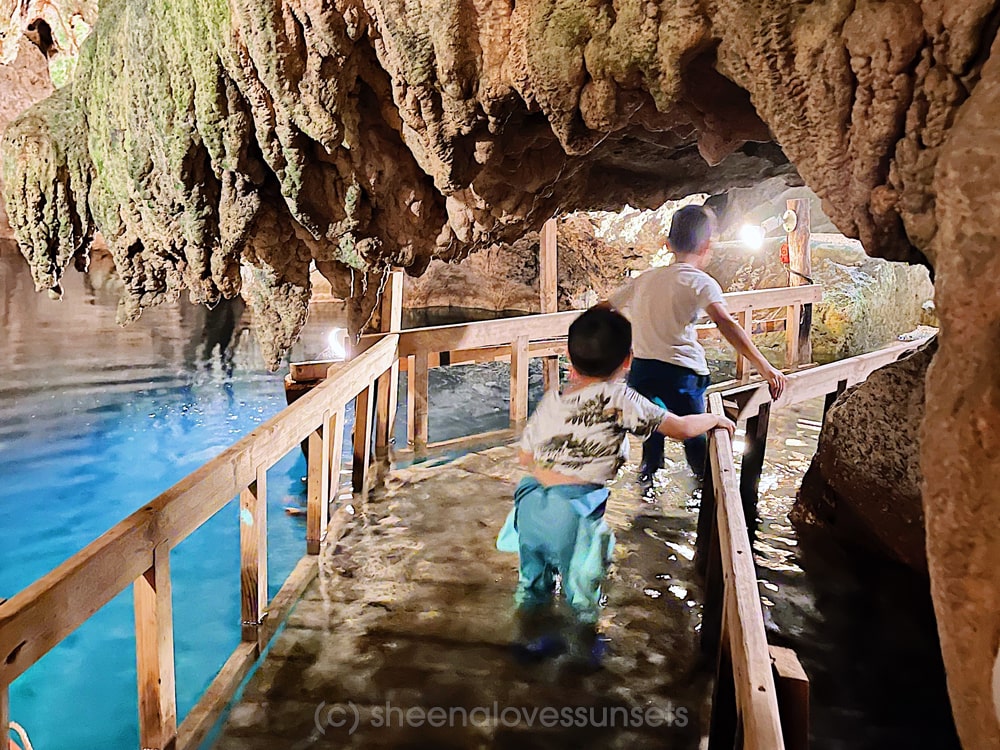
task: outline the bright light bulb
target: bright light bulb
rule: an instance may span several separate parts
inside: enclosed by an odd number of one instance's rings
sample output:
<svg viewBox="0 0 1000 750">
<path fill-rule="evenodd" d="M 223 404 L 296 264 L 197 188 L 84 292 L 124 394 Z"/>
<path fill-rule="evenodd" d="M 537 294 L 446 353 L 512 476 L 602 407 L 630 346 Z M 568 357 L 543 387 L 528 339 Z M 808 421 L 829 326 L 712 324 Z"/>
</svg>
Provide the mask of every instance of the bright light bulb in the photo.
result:
<svg viewBox="0 0 1000 750">
<path fill-rule="evenodd" d="M 346 359 L 347 330 L 343 328 L 333 328 L 328 335 L 329 350 L 331 354 L 330 360 L 342 360 Z"/>
<path fill-rule="evenodd" d="M 746 224 L 739 230 L 739 239 L 752 250 L 760 249 L 763 245 L 765 233 L 763 228 L 759 225 Z"/>
</svg>

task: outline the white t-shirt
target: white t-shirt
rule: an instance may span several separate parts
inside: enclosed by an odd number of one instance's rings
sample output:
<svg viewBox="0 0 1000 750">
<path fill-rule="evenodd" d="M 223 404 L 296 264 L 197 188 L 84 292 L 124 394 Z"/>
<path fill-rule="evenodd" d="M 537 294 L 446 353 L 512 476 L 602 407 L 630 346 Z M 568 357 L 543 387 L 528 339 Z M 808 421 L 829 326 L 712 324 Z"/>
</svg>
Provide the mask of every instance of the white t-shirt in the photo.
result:
<svg viewBox="0 0 1000 750">
<path fill-rule="evenodd" d="M 537 466 L 579 479 L 583 482 L 602 484 L 612 480 L 627 457 L 628 443 L 625 433 L 631 433 L 643 439 L 650 437 L 668 413 L 622 383 L 604 381 L 564 394 L 552 389 L 545 394 L 525 427 L 521 442 L 522 450 L 531 453 Z"/>
<path fill-rule="evenodd" d="M 724 301 L 723 292 L 717 281 L 703 271 L 687 263 L 677 262 L 669 266 L 650 270 L 637 277 L 615 292 L 608 300 L 616 307 L 627 311 L 633 325 L 633 351 L 636 358 L 659 360 L 688 368 L 701 375 L 709 374 L 704 350 L 698 341 L 695 326 L 697 320 L 710 305 Z"/>
</svg>

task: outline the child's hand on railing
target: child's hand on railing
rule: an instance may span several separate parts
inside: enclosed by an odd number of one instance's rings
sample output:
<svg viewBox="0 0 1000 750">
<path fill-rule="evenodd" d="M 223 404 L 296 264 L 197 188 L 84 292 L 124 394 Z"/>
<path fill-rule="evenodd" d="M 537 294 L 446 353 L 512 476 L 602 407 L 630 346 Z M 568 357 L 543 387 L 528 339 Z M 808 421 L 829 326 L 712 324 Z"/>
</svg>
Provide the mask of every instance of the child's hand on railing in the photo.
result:
<svg viewBox="0 0 1000 750">
<path fill-rule="evenodd" d="M 735 433 L 736 424 L 725 416 L 717 415 L 717 422 L 716 427 L 725 429 L 732 438 Z"/>
</svg>

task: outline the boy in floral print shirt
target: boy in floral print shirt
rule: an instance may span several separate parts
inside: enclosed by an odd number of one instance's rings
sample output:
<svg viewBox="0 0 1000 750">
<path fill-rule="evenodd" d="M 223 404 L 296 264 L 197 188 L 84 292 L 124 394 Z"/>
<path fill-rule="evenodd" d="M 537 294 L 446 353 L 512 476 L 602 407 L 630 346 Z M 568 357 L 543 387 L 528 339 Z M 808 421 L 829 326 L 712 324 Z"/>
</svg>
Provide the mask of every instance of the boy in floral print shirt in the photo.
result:
<svg viewBox="0 0 1000 750">
<path fill-rule="evenodd" d="M 614 478 L 627 456 L 627 433 L 645 439 L 655 432 L 681 441 L 720 426 L 732 432 L 735 427 L 730 420 L 707 413 L 680 417 L 656 405 L 626 386 L 623 379 L 631 361 L 631 325 L 625 317 L 611 309 L 597 306 L 581 314 L 569 328 L 568 349 L 574 374 L 564 389 L 547 391 L 527 424 L 521 442 L 519 461 L 532 472 L 515 489 L 515 504 L 497 541 L 498 548 L 519 553 L 520 567 L 516 600 L 520 608 L 529 610 L 551 602 L 557 573 L 561 578 L 563 593 L 582 625 L 593 627 L 597 621 L 602 584 L 607 574 L 614 537 L 603 518 L 609 492 L 604 486 Z"/>
</svg>

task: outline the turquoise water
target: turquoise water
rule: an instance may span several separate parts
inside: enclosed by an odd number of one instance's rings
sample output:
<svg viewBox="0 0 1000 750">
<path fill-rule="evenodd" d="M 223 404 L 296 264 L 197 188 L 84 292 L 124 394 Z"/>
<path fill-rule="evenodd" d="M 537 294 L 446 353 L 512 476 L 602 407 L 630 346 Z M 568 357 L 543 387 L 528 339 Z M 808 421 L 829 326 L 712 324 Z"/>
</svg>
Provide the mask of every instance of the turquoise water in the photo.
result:
<svg viewBox="0 0 1000 750">
<path fill-rule="evenodd" d="M 0 598 L 9 598 L 85 546 L 116 523 L 285 407 L 281 373 L 267 373 L 237 308 L 231 360 L 207 349 L 226 322 L 184 302 L 148 310 L 137 324 L 123 330 L 114 323 L 116 291 L 97 287 L 74 271 L 67 277 L 65 298 L 57 303 L 33 292 L 24 262 L 4 248 L 0 255 L 0 489 Z M 132 593 L 129 588 L 17 680 L 11 687 L 12 718 L 28 730 L 37 750 L 137 747 L 138 740 Z M 171 553 L 179 713 L 186 714 L 240 640 L 238 507 L 231 502 Z M 286 514 L 285 507 L 303 503 L 305 465 L 298 448 L 268 472 L 270 590 L 273 595 L 305 550 L 304 517 Z"/>
</svg>

